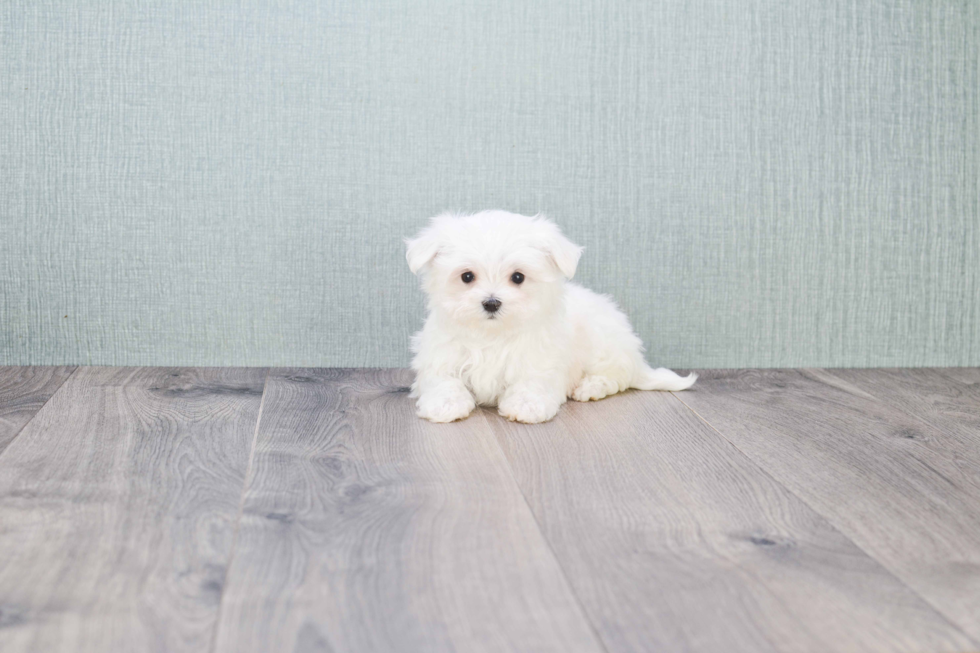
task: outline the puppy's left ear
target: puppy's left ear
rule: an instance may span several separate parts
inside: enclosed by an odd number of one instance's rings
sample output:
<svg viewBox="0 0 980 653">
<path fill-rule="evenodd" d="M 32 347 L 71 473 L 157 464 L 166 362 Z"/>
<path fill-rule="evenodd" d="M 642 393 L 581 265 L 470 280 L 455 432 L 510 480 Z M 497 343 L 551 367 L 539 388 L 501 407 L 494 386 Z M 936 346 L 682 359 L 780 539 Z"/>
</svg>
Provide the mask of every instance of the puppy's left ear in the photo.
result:
<svg viewBox="0 0 980 653">
<path fill-rule="evenodd" d="M 571 279 L 574 275 L 581 255 L 584 248 L 573 243 L 563 235 L 557 225 L 543 218 L 539 218 L 541 229 L 541 248 L 549 254 L 558 269 L 567 279 Z"/>
</svg>

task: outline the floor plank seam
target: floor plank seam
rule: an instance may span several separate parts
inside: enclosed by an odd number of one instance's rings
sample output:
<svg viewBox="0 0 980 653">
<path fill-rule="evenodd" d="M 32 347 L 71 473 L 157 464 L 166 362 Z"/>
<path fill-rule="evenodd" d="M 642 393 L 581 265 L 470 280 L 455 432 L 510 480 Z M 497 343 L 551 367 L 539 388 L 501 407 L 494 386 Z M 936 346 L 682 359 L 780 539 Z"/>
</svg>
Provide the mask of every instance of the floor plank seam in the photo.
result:
<svg viewBox="0 0 980 653">
<path fill-rule="evenodd" d="M 221 591 L 212 640 L 209 650 L 212 653 L 216 651 L 221 623 L 227 584 L 237 547 L 247 491 L 252 474 L 256 446 L 264 407 L 267 394 L 268 381 L 272 373 L 272 368 L 267 368 L 263 384 L 262 394 L 258 411 L 241 493 L 240 501 L 235 521 L 235 526 L 232 541 L 221 587 Z"/>
<path fill-rule="evenodd" d="M 41 412 L 54 396 L 58 394 L 81 367 L 76 365 L 60 384 L 54 392 L 43 402 L 41 406 L 15 434 L 6 445 L 3 449 L 0 449 L 0 460 L 6 451 L 15 443 L 18 438 Z"/>
<path fill-rule="evenodd" d="M 604 653 L 610 653 L 591 616 L 585 608 L 572 583 L 565 567 L 549 539 L 545 533 L 521 486 L 517 481 L 511 462 L 504 451 L 486 414 L 481 411 L 481 414 L 495 445 L 506 463 L 506 468 L 511 480 L 518 491 L 526 508 L 530 514 L 541 537 L 555 561 L 565 581 L 569 591 L 595 639 L 600 650 Z"/>
<path fill-rule="evenodd" d="M 676 393 L 671 394 L 720 437 L 742 455 L 748 461 L 763 473 L 827 522 L 832 529 L 875 562 L 898 582 L 929 606 L 952 628 L 980 650 L 980 644 L 956 623 L 940 608 L 914 588 L 909 585 L 903 577 L 899 575 L 889 566 L 856 542 L 841 529 L 832 518 L 816 508 L 777 478 L 752 457 L 746 453 L 692 407 L 688 404 Z"/>
</svg>

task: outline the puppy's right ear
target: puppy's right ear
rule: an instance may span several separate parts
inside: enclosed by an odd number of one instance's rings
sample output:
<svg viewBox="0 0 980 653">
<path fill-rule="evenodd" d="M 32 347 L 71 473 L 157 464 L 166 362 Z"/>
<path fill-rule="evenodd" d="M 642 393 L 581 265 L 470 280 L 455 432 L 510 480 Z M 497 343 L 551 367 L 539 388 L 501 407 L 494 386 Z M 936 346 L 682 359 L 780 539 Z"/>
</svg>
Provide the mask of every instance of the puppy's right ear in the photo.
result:
<svg viewBox="0 0 980 653">
<path fill-rule="evenodd" d="M 428 226 L 424 229 L 414 238 L 404 240 L 407 246 L 406 258 L 412 274 L 417 274 L 424 267 L 432 261 L 439 252 L 443 239 L 441 226 L 448 217 L 446 213 L 433 218 Z"/>
<path fill-rule="evenodd" d="M 404 239 L 407 246 L 406 257 L 408 264 L 412 273 L 416 274 L 435 257 L 438 252 L 439 245 L 431 229 L 426 229 L 417 237 L 413 239 Z"/>
</svg>

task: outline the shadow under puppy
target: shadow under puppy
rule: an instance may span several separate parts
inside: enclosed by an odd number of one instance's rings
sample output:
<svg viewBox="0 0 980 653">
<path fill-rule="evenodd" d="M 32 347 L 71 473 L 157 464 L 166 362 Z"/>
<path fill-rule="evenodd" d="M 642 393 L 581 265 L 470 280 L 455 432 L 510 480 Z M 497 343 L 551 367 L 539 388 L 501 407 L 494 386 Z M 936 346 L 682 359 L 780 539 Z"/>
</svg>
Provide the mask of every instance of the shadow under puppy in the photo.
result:
<svg viewBox="0 0 980 653">
<path fill-rule="evenodd" d="M 695 373 L 683 378 L 666 368 L 652 369 L 643 358 L 643 344 L 613 300 L 567 281 L 573 277 L 582 249 L 568 240 L 554 223 L 540 216 L 529 217 L 502 211 L 486 211 L 471 215 L 440 214 L 413 239 L 407 240 L 407 261 L 412 272 L 420 275 L 427 298 L 428 315 L 423 329 L 412 338 L 416 378 L 411 389 L 420 416 L 435 422 L 449 422 L 467 417 L 477 405 L 496 405 L 501 415 L 511 420 L 535 424 L 553 418 L 568 396 L 577 401 L 596 400 L 627 389 L 682 391 L 696 382 Z"/>
</svg>

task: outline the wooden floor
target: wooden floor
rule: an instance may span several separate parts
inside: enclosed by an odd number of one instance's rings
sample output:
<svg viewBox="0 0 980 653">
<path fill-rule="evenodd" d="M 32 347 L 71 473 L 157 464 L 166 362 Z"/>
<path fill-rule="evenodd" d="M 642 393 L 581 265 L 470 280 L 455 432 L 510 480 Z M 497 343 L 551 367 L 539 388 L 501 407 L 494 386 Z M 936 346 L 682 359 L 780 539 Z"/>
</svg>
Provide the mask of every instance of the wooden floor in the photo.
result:
<svg viewBox="0 0 980 653">
<path fill-rule="evenodd" d="M 21 651 L 418 652 L 837 651 L 979 651 L 980 643 L 980 369 L 708 371 L 691 391 L 677 394 L 631 392 L 588 404 L 568 403 L 550 424 L 531 426 L 510 423 L 485 409 L 456 424 L 436 425 L 415 418 L 405 370 L 133 368 L 7 368 L 0 368 L 0 651 Z"/>
</svg>

